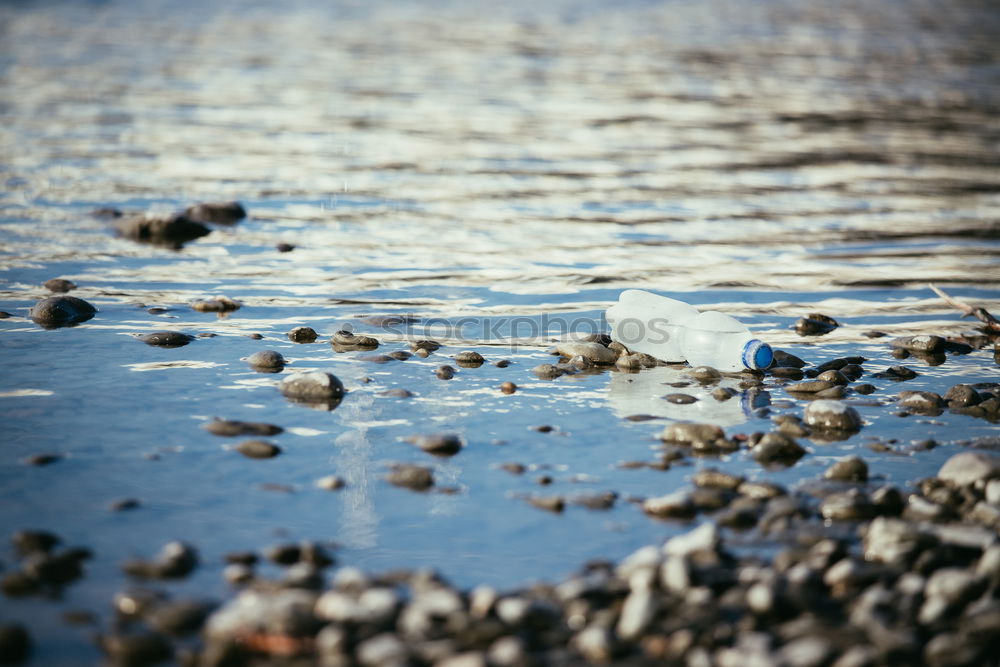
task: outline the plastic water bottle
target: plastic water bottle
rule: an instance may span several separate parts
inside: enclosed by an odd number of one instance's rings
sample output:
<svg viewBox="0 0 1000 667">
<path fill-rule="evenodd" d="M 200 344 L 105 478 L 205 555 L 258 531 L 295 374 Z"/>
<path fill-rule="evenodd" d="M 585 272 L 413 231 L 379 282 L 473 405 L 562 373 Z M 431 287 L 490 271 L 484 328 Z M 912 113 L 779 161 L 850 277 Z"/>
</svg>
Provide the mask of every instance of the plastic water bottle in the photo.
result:
<svg viewBox="0 0 1000 667">
<path fill-rule="evenodd" d="M 639 290 L 627 290 L 620 295 L 619 302 L 607 310 L 606 317 L 612 328 L 611 337 L 633 351 L 645 353 L 662 360 L 673 362 L 686 361 L 693 366 L 711 366 L 721 371 L 734 372 L 746 369 L 763 369 L 769 367 L 773 359 L 773 353 L 769 345 L 754 337 L 746 326 L 730 316 L 714 311 L 699 312 L 696 308 L 684 302 Z"/>
</svg>

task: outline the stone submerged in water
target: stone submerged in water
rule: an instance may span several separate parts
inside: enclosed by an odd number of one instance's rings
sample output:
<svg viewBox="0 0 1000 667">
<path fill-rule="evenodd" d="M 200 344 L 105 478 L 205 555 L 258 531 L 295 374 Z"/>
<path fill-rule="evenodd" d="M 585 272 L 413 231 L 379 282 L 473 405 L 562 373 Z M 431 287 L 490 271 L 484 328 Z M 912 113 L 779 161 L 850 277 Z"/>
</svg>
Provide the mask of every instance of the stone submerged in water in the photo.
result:
<svg viewBox="0 0 1000 667">
<path fill-rule="evenodd" d="M 865 482 L 868 478 L 868 469 L 867 465 L 860 457 L 854 456 L 850 456 L 835 463 L 826 470 L 824 474 L 825 479 L 832 480 L 854 482 Z"/>
<path fill-rule="evenodd" d="M 807 452 L 791 436 L 779 431 L 775 431 L 765 434 L 753 448 L 754 459 L 764 465 L 792 465 Z"/>
<path fill-rule="evenodd" d="M 692 445 L 691 444 L 712 442 L 725 438 L 724 431 L 717 425 L 696 423 L 675 423 L 667 426 L 660 434 L 660 439 L 667 442 Z"/>
<path fill-rule="evenodd" d="M 193 220 L 198 221 L 226 225 L 234 224 L 247 217 L 247 213 L 244 207 L 238 201 L 230 201 L 226 202 L 201 202 L 185 208 L 184 215 Z"/>
<path fill-rule="evenodd" d="M 915 352 L 931 354 L 941 351 L 944 347 L 946 342 L 944 338 L 936 335 L 919 335 L 897 338 L 890 342 L 893 348 L 902 349 Z"/>
<path fill-rule="evenodd" d="M 41 300 L 32 307 L 29 316 L 35 323 L 47 329 L 51 329 L 75 325 L 90 319 L 97 313 L 97 309 L 89 303 L 76 297 L 68 296 L 52 296 Z"/>
<path fill-rule="evenodd" d="M 193 571 L 198 563 L 198 554 L 194 547 L 182 542 L 170 542 L 163 547 L 155 559 L 151 561 L 143 560 L 130 561 L 121 566 L 125 573 L 139 578 L 152 579 L 171 579 L 185 577 Z"/>
<path fill-rule="evenodd" d="M 293 342 L 302 344 L 315 342 L 318 336 L 317 332 L 310 327 L 301 326 L 294 328 L 287 333 L 287 337 Z"/>
<path fill-rule="evenodd" d="M 179 247 L 186 242 L 208 235 L 211 231 L 207 226 L 183 214 L 176 213 L 167 215 L 144 214 L 127 218 L 117 223 L 117 229 L 120 235 L 135 241 Z"/>
<path fill-rule="evenodd" d="M 162 331 L 143 335 L 139 335 L 138 339 L 148 345 L 157 347 L 170 348 L 175 348 L 185 346 L 194 340 L 194 336 L 174 331 Z"/>
<path fill-rule="evenodd" d="M 430 434 L 413 436 L 405 439 L 408 442 L 416 446 L 420 449 L 428 453 L 439 456 L 452 456 L 461 451 L 463 444 L 461 437 L 456 434 L 450 433 L 442 433 L 440 434 Z"/>
<path fill-rule="evenodd" d="M 802 336 L 818 336 L 827 334 L 840 326 L 838 322 L 831 317 L 818 313 L 813 313 L 799 319 L 795 325 L 795 329 L 798 334 Z"/>
<path fill-rule="evenodd" d="M 812 402 L 806 407 L 803 422 L 814 429 L 836 431 L 855 431 L 860 429 L 862 425 L 860 416 L 855 409 L 839 401 L 820 399 Z"/>
<path fill-rule="evenodd" d="M 412 464 L 394 464 L 386 478 L 386 480 L 391 484 L 416 491 L 425 491 L 431 488 L 434 484 L 433 474 L 430 468 Z"/>
<path fill-rule="evenodd" d="M 71 281 L 59 278 L 48 279 L 42 286 L 54 293 L 66 293 L 77 288 L 77 285 Z"/>
<path fill-rule="evenodd" d="M 203 300 L 192 303 L 191 308 L 196 311 L 201 312 L 210 312 L 223 313 L 236 311 L 242 307 L 241 303 L 225 296 L 221 296 L 213 299 Z"/>
<path fill-rule="evenodd" d="M 272 458 L 278 456 L 282 451 L 280 447 L 272 443 L 261 440 L 248 440 L 238 444 L 235 448 L 236 451 L 249 458 L 260 459 Z"/>
<path fill-rule="evenodd" d="M 204 425 L 204 429 L 214 435 L 228 437 L 244 435 L 270 436 L 279 434 L 283 432 L 282 428 L 272 424 L 256 422 L 250 422 L 231 420 L 216 419 Z"/>
</svg>

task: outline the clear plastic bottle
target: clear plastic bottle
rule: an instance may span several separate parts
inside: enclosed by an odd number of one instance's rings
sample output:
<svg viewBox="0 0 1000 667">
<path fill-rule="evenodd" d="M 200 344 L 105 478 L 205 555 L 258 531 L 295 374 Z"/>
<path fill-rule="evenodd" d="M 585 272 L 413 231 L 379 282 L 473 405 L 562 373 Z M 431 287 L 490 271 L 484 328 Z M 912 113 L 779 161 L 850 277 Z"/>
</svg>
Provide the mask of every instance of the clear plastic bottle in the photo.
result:
<svg viewBox="0 0 1000 667">
<path fill-rule="evenodd" d="M 711 366 L 721 371 L 734 372 L 746 369 L 762 369 L 770 366 L 774 356 L 770 346 L 754 337 L 746 326 L 728 315 L 714 311 L 700 312 L 687 303 L 639 290 L 627 290 L 620 295 L 619 302 L 607 310 L 606 317 L 612 327 L 611 337 L 633 351 L 645 353 L 665 361 L 687 361 L 693 366 Z"/>
</svg>

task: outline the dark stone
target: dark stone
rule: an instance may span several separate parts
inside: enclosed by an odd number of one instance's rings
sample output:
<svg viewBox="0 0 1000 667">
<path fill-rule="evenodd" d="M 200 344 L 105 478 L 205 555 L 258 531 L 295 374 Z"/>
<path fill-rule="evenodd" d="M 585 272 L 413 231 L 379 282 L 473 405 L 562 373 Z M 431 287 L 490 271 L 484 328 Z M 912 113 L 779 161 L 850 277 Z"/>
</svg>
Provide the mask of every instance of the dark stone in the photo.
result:
<svg viewBox="0 0 1000 667">
<path fill-rule="evenodd" d="M 45 466 L 50 465 L 59 461 L 63 458 L 61 454 L 53 453 L 42 453 L 28 456 L 24 461 L 26 464 L 36 466 Z"/>
<path fill-rule="evenodd" d="M 939 336 L 933 335 L 918 335 L 898 338 L 891 341 L 891 346 L 894 348 L 904 349 L 913 352 L 917 352 L 933 354 L 942 350 L 945 344 L 945 339 Z"/>
<path fill-rule="evenodd" d="M 559 377 L 565 374 L 563 370 L 556 366 L 551 364 L 541 364 L 532 369 L 535 375 L 541 379 L 551 380 Z"/>
<path fill-rule="evenodd" d="M 59 537 L 51 532 L 41 531 L 24 530 L 16 532 L 12 538 L 12 543 L 17 552 L 23 556 L 35 553 L 48 553 L 62 542 Z"/>
<path fill-rule="evenodd" d="M 528 503 L 537 508 L 555 513 L 561 513 L 564 509 L 565 503 L 562 497 L 558 496 L 531 496 L 527 498 Z"/>
<path fill-rule="evenodd" d="M 327 404 L 331 409 L 337 405 L 343 397 L 344 391 L 343 385 L 337 377 L 331 374 L 320 371 L 313 371 L 306 373 L 298 373 L 287 375 L 279 384 L 279 389 L 284 396 L 294 401 L 312 404 Z"/>
<path fill-rule="evenodd" d="M 248 216 L 245 209 L 238 201 L 228 202 L 204 202 L 191 205 L 184 211 L 184 215 L 193 220 L 218 224 L 229 225 L 234 224 Z"/>
<path fill-rule="evenodd" d="M 76 284 L 69 280 L 58 278 L 54 278 L 46 281 L 43 286 L 51 292 L 56 293 L 66 293 L 78 287 Z"/>
<path fill-rule="evenodd" d="M 283 432 L 282 428 L 273 424 L 263 423 L 216 419 L 204 425 L 204 429 L 215 435 L 228 437 L 246 435 L 267 436 L 271 436 L 279 434 Z"/>
<path fill-rule="evenodd" d="M 51 329 L 75 325 L 91 319 L 97 312 L 96 308 L 82 299 L 70 296 L 53 296 L 40 300 L 30 311 L 29 316 L 35 323 L 46 329 Z"/>
<path fill-rule="evenodd" d="M 463 351 L 456 354 L 454 358 L 457 364 L 463 367 L 469 367 L 473 368 L 481 366 L 485 362 L 485 358 L 477 352 L 473 351 Z"/>
<path fill-rule="evenodd" d="M 163 603 L 156 606 L 145 616 L 145 620 L 152 629 L 173 636 L 184 636 L 198 632 L 202 627 L 205 621 L 216 607 L 216 603 L 207 600 L 189 599 Z"/>
<path fill-rule="evenodd" d="M 163 547 L 155 560 L 151 561 L 143 560 L 135 560 L 127 562 L 121 567 L 126 574 L 136 577 L 148 579 L 164 579 L 183 578 L 192 572 L 198 564 L 198 553 L 193 547 L 182 542 L 171 542 Z"/>
<path fill-rule="evenodd" d="M 663 395 L 663 399 L 670 403 L 677 404 L 691 404 L 697 402 L 697 398 L 688 394 L 678 393 Z"/>
<path fill-rule="evenodd" d="M 135 498 L 124 498 L 112 502 L 110 506 L 111 511 L 126 511 L 139 508 L 141 506 L 141 502 Z"/>
<path fill-rule="evenodd" d="M 139 335 L 138 338 L 147 345 L 168 348 L 175 348 L 185 346 L 195 339 L 193 336 L 179 332 L 173 331 L 162 331 L 143 335 Z"/>
<path fill-rule="evenodd" d="M 410 359 L 413 355 L 409 352 L 399 350 L 391 352 L 388 356 L 396 360 L 403 361 Z"/>
<path fill-rule="evenodd" d="M 379 341 L 372 337 L 362 335 L 358 335 L 346 330 L 339 330 L 331 336 L 331 344 L 336 349 L 341 347 L 344 351 L 355 350 L 367 350 L 376 349 L 379 345 Z"/>
<path fill-rule="evenodd" d="M 772 367 L 767 371 L 771 376 L 793 380 L 800 380 L 804 378 L 804 373 L 800 368 L 792 367 Z"/>
<path fill-rule="evenodd" d="M 463 444 L 461 437 L 456 434 L 450 433 L 444 433 L 440 434 L 433 434 L 413 436 L 405 440 L 415 445 L 423 451 L 439 456 L 452 456 L 461 451 Z"/>
<path fill-rule="evenodd" d="M 408 464 L 395 464 L 386 478 L 391 484 L 417 491 L 425 491 L 433 486 L 434 482 L 433 475 L 431 469 L 423 466 Z"/>
<path fill-rule="evenodd" d="M 805 366 L 806 362 L 797 356 L 776 348 L 773 352 L 773 364 L 772 368 L 777 367 L 801 368 Z"/>
<path fill-rule="evenodd" d="M 837 385 L 847 385 L 849 381 L 848 377 L 840 370 L 830 369 L 821 373 L 816 377 L 816 381 L 827 382 Z"/>
<path fill-rule="evenodd" d="M 833 383 L 826 381 L 822 381 L 817 379 L 794 383 L 786 386 L 785 388 L 789 393 L 814 394 L 835 387 Z"/>
<path fill-rule="evenodd" d="M 198 301 L 192 303 L 191 308 L 196 311 L 201 312 L 208 312 L 223 313 L 236 311 L 242 307 L 242 303 L 224 296 L 213 299 Z"/>
<path fill-rule="evenodd" d="M 915 378 L 919 374 L 905 366 L 898 365 L 896 366 L 892 366 L 881 372 L 874 374 L 874 377 L 880 379 L 886 379 L 896 381 L 903 381 Z"/>
<path fill-rule="evenodd" d="M 285 360 L 281 354 L 272 350 L 262 350 L 254 353 L 247 358 L 247 363 L 256 371 L 273 373 L 279 372 L 284 368 Z"/>
<path fill-rule="evenodd" d="M 249 458 L 261 459 L 277 457 L 281 452 L 281 448 L 271 443 L 260 440 L 248 440 L 238 444 L 235 448 L 236 451 Z"/>
<path fill-rule="evenodd" d="M 32 649 L 32 641 L 30 635 L 25 627 L 19 623 L 0 623 L 0 664 L 17 664 L 26 661 Z"/>
<path fill-rule="evenodd" d="M 958 384 L 949 388 L 943 398 L 951 408 L 975 406 L 982 402 L 983 398 L 975 388 L 965 384 Z"/>
<path fill-rule="evenodd" d="M 295 245 L 287 243 L 279 243 L 274 247 L 279 251 L 277 252 L 285 253 L 293 251 L 296 247 Z"/>
<path fill-rule="evenodd" d="M 862 383 L 853 387 L 854 391 L 860 394 L 864 395 L 868 395 L 876 391 L 876 387 L 868 383 Z"/>
<path fill-rule="evenodd" d="M 443 365 L 438 367 L 435 371 L 436 376 L 442 380 L 448 380 L 452 379 L 455 375 L 455 369 L 448 365 Z"/>
<path fill-rule="evenodd" d="M 836 320 L 828 316 L 817 313 L 813 313 L 801 318 L 795 323 L 795 329 L 798 334 L 804 336 L 817 336 L 826 334 L 832 331 L 839 326 Z"/>
<path fill-rule="evenodd" d="M 211 230 L 205 225 L 182 214 L 174 214 L 166 215 L 140 215 L 124 219 L 117 223 L 117 229 L 120 235 L 135 241 L 169 246 L 178 248 L 187 242 L 209 234 Z"/>
<path fill-rule="evenodd" d="M 500 388 L 503 393 L 508 395 L 513 394 L 517 391 L 517 386 L 514 382 L 506 381 L 500 385 Z"/>
<path fill-rule="evenodd" d="M 110 663 L 124 667 L 138 667 L 157 664 L 173 658 L 173 648 L 167 639 L 158 633 L 142 632 L 143 633 L 106 635 L 99 638 L 99 643 Z"/>
<path fill-rule="evenodd" d="M 415 395 L 411 392 L 403 388 L 393 388 L 380 392 L 379 395 L 388 397 L 403 398 L 409 398 Z"/>
<path fill-rule="evenodd" d="M 775 464 L 786 465 L 792 465 L 805 454 L 805 450 L 791 437 L 784 433 L 778 431 L 765 434 L 753 449 L 754 458 L 760 463 L 767 465 Z"/>
<path fill-rule="evenodd" d="M 300 326 L 301 327 L 296 327 L 287 333 L 287 337 L 293 342 L 302 344 L 315 342 L 318 336 L 316 331 L 310 327 Z"/>
<path fill-rule="evenodd" d="M 439 342 L 431 340 L 418 340 L 411 343 L 411 349 L 415 352 L 422 350 L 433 352 L 438 350 L 442 346 Z"/>
</svg>

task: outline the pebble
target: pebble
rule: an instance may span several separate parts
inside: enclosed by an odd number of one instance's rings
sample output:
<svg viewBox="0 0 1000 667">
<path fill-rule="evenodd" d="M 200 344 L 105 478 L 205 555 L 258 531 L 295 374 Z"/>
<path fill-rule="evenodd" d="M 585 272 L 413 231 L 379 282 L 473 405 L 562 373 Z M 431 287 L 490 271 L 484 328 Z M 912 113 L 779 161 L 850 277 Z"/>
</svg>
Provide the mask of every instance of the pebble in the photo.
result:
<svg viewBox="0 0 1000 667">
<path fill-rule="evenodd" d="M 464 367 L 478 367 L 485 363 L 485 358 L 477 352 L 473 351 L 463 351 L 456 354 L 454 358 L 457 364 Z"/>
<path fill-rule="evenodd" d="M 215 435 L 228 437 L 244 435 L 271 436 L 284 432 L 282 427 L 267 423 L 216 419 L 205 424 L 202 428 Z"/>
<path fill-rule="evenodd" d="M 851 456 L 836 462 L 827 469 L 824 474 L 824 478 L 830 480 L 853 482 L 865 482 L 868 478 L 868 465 L 859 457 L 855 456 Z"/>
<path fill-rule="evenodd" d="M 713 442 L 725 438 L 724 432 L 720 427 L 710 424 L 686 423 L 674 423 L 667 426 L 660 434 L 660 439 L 667 442 L 691 445 L 697 443 Z"/>
<path fill-rule="evenodd" d="M 61 543 L 61 539 L 53 533 L 47 531 L 27 530 L 23 530 L 15 533 L 11 539 L 12 544 L 15 549 L 22 557 L 34 553 L 49 553 Z"/>
<path fill-rule="evenodd" d="M 693 517 L 695 513 L 695 507 L 688 492 L 682 490 L 661 496 L 646 499 L 642 504 L 642 508 L 645 513 L 658 518 L 672 518 L 685 519 Z"/>
<path fill-rule="evenodd" d="M 616 359 L 615 364 L 616 367 L 624 371 L 634 371 L 636 372 L 642 368 L 642 362 L 641 357 L 637 354 L 623 354 Z"/>
<path fill-rule="evenodd" d="M 940 351 L 944 348 L 946 340 L 943 337 L 934 335 L 918 335 L 898 338 L 891 341 L 890 345 L 894 348 L 904 349 L 910 351 L 925 353 L 935 353 Z"/>
<path fill-rule="evenodd" d="M 295 250 L 297 246 L 293 244 L 283 242 L 275 245 L 276 250 L 281 253 L 287 253 Z"/>
<path fill-rule="evenodd" d="M 788 385 L 784 388 L 790 393 L 817 393 L 837 386 L 829 381 L 813 380 L 809 380 Z"/>
<path fill-rule="evenodd" d="M 849 381 L 848 377 L 840 370 L 831 369 L 821 373 L 816 377 L 816 381 L 827 382 L 837 385 L 847 385 Z"/>
<path fill-rule="evenodd" d="M 150 612 L 144 615 L 145 622 L 154 630 L 176 637 L 193 634 L 200 630 L 205 621 L 217 605 L 212 601 L 197 599 L 185 599 L 167 602 L 155 606 Z"/>
<path fill-rule="evenodd" d="M 169 579 L 185 577 L 193 571 L 198 563 L 198 555 L 196 550 L 191 546 L 182 542 L 170 542 L 164 546 L 154 561 L 136 560 L 127 562 L 121 567 L 125 573 L 135 577 L 153 579 Z"/>
<path fill-rule="evenodd" d="M 772 376 L 796 381 L 798 380 L 802 380 L 804 376 L 804 372 L 799 368 L 791 367 L 771 367 L 767 372 Z"/>
<path fill-rule="evenodd" d="M 406 438 L 406 441 L 416 446 L 423 451 L 439 456 L 452 456 L 460 452 L 463 447 L 463 443 L 462 439 L 459 435 L 452 433 L 435 434 L 419 435 Z"/>
<path fill-rule="evenodd" d="M 287 337 L 293 342 L 302 344 L 307 343 L 312 343 L 316 341 L 318 336 L 317 332 L 310 327 L 304 326 L 294 328 L 287 333 Z"/>
<path fill-rule="evenodd" d="M 729 400 L 738 393 L 734 389 L 726 387 L 719 387 L 711 392 L 711 396 L 717 401 L 721 402 Z"/>
<path fill-rule="evenodd" d="M 721 471 L 714 468 L 701 469 L 693 476 L 692 481 L 697 487 L 708 488 L 715 488 L 729 490 L 736 490 L 744 481 L 745 477 Z"/>
<path fill-rule="evenodd" d="M 292 400 L 317 403 L 339 401 L 344 393 L 343 385 L 336 376 L 322 371 L 313 371 L 311 372 L 290 374 L 283 378 L 279 384 L 279 389 L 283 395 Z"/>
<path fill-rule="evenodd" d="M 940 414 L 941 408 L 945 404 L 941 396 L 933 392 L 925 391 L 904 391 L 899 394 L 899 405 L 907 409 L 908 411 L 935 415 Z"/>
<path fill-rule="evenodd" d="M 330 491 L 340 490 L 346 486 L 346 481 L 344 478 L 337 475 L 328 475 L 316 480 L 314 484 L 318 488 Z"/>
<path fill-rule="evenodd" d="M 855 431 L 860 429 L 862 424 L 860 416 L 855 409 L 841 402 L 833 400 L 814 400 L 806 406 L 803 420 L 806 425 L 815 429 L 837 431 Z"/>
<path fill-rule="evenodd" d="M 918 373 L 905 366 L 897 365 L 888 367 L 886 370 L 874 374 L 873 377 L 880 379 L 886 379 L 894 381 L 904 381 L 912 379 L 918 376 Z"/>
<path fill-rule="evenodd" d="M 707 384 L 719 381 L 723 375 L 717 369 L 707 366 L 697 366 L 689 370 L 687 374 L 702 383 Z"/>
<path fill-rule="evenodd" d="M 571 358 L 581 356 L 585 358 L 589 361 L 596 364 L 614 364 L 618 356 L 616 352 L 597 342 L 588 342 L 571 341 L 558 343 L 555 347 L 555 351 L 562 357 Z"/>
<path fill-rule="evenodd" d="M 532 371 L 535 375 L 541 379 L 549 380 L 557 378 L 565 374 L 563 370 L 551 364 L 542 364 L 533 368 Z"/>
<path fill-rule="evenodd" d="M 679 393 L 664 395 L 663 399 L 670 403 L 682 405 L 695 403 L 699 400 L 695 397 L 687 394 Z"/>
<path fill-rule="evenodd" d="M 857 384 L 853 389 L 858 393 L 864 395 L 870 395 L 876 391 L 876 387 L 868 383 Z"/>
<path fill-rule="evenodd" d="M 330 343 L 336 348 L 339 347 L 347 349 L 360 349 L 367 350 L 376 349 L 379 345 L 379 341 L 373 337 L 355 334 L 346 330 L 339 330 L 332 335 Z"/>
<path fill-rule="evenodd" d="M 286 360 L 281 354 L 276 351 L 270 350 L 261 350 L 250 355 L 246 360 L 249 365 L 256 371 L 273 373 L 280 372 L 284 367 Z"/>
<path fill-rule="evenodd" d="M 127 666 L 155 665 L 171 659 L 174 655 L 173 649 L 167 638 L 158 633 L 146 631 L 139 631 L 131 633 L 120 633 L 99 636 L 98 641 L 102 650 L 107 657 L 109 664 Z"/>
<path fill-rule="evenodd" d="M 454 377 L 456 372 L 454 368 L 448 365 L 443 365 L 436 368 L 435 373 L 438 378 L 442 380 L 449 380 Z"/>
<path fill-rule="evenodd" d="M 97 313 L 97 309 L 85 300 L 70 296 L 54 296 L 45 298 L 37 302 L 31 309 L 29 315 L 30 319 L 43 328 L 50 329 L 75 325 L 91 319 Z"/>
<path fill-rule="evenodd" d="M 116 224 L 116 229 L 120 235 L 131 240 L 179 248 L 185 243 L 209 234 L 211 230 L 205 225 L 183 214 L 176 213 L 165 215 L 147 214 L 129 217 L 119 220 Z"/>
<path fill-rule="evenodd" d="M 531 505 L 536 508 L 555 513 L 562 513 L 565 507 L 565 500 L 560 496 L 529 496 L 526 500 Z"/>
<path fill-rule="evenodd" d="M 378 355 L 368 355 L 359 357 L 359 360 L 369 363 L 384 364 L 396 361 L 394 357 L 387 355 L 380 354 Z"/>
<path fill-rule="evenodd" d="M 381 396 L 399 398 L 410 398 L 414 396 L 414 394 L 408 390 L 403 388 L 391 388 L 378 393 Z"/>
<path fill-rule="evenodd" d="M 242 307 L 241 303 L 227 297 L 223 296 L 212 299 L 197 301 L 191 304 L 192 309 L 199 312 L 205 312 L 226 313 L 238 310 Z"/>
<path fill-rule="evenodd" d="M 432 470 L 428 467 L 411 464 L 394 464 L 386 478 L 387 481 L 394 485 L 417 491 L 425 491 L 434 485 L 434 480 Z"/>
<path fill-rule="evenodd" d="M 812 313 L 796 321 L 795 328 L 796 332 L 802 336 L 814 336 L 825 335 L 840 326 L 838 322 L 829 316 L 817 313 Z"/>
<path fill-rule="evenodd" d="M 388 356 L 396 360 L 401 361 L 405 361 L 409 359 L 413 356 L 412 353 L 406 351 L 400 350 L 390 352 Z"/>
<path fill-rule="evenodd" d="M 514 394 L 517 390 L 517 386 L 514 382 L 506 381 L 500 385 L 500 389 L 502 393 L 507 395 Z"/>
<path fill-rule="evenodd" d="M 953 408 L 975 406 L 982 402 L 983 398 L 972 386 L 965 384 L 957 384 L 948 389 L 943 398 L 947 402 L 949 407 Z"/>
<path fill-rule="evenodd" d="M 48 279 L 42 286 L 53 293 L 66 293 L 78 287 L 76 284 L 69 280 L 58 278 Z"/>
<path fill-rule="evenodd" d="M 984 483 L 990 479 L 1000 478 L 1000 456 L 982 451 L 965 451 L 954 455 L 943 464 L 938 473 L 938 478 L 956 485 L 961 486 Z"/>
<path fill-rule="evenodd" d="M 282 449 L 275 444 L 260 440 L 249 440 L 239 443 L 234 449 L 248 458 L 262 459 L 275 457 L 281 453 Z"/>
<path fill-rule="evenodd" d="M 783 465 L 792 465 L 807 452 L 792 437 L 779 431 L 766 433 L 753 448 L 753 453 L 755 460 L 764 465 L 778 464 Z"/>
<path fill-rule="evenodd" d="M 176 348 L 188 345 L 192 341 L 194 340 L 194 336 L 175 331 L 161 331 L 148 334 L 139 335 L 138 339 L 148 345 L 153 346 L 167 348 Z"/>
<path fill-rule="evenodd" d="M 192 220 L 227 225 L 234 224 L 247 217 L 246 209 L 238 201 L 229 201 L 227 202 L 203 202 L 192 205 L 185 209 L 184 214 Z"/>
<path fill-rule="evenodd" d="M 26 661 L 31 652 L 33 644 L 30 634 L 24 626 L 16 622 L 5 622 L 0 624 L 0 664 L 16 664 Z"/>
<path fill-rule="evenodd" d="M 442 347 L 441 343 L 431 340 L 418 340 L 411 343 L 410 348 L 415 352 L 419 352 L 421 349 L 429 352 L 434 352 Z"/>
<path fill-rule="evenodd" d="M 808 364 L 806 362 L 797 356 L 779 349 L 773 349 L 773 367 L 783 367 L 802 368 Z"/>
<path fill-rule="evenodd" d="M 875 512 L 875 508 L 868 496 L 858 489 L 852 489 L 846 492 L 830 494 L 821 502 L 820 511 L 824 518 L 834 521 L 861 521 L 872 517 Z"/>
<path fill-rule="evenodd" d="M 50 465 L 59 461 L 63 458 L 63 455 L 56 453 L 38 453 L 25 458 L 24 462 L 29 465 L 36 466 L 45 466 Z"/>
</svg>

